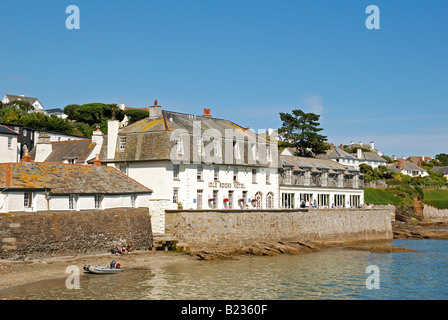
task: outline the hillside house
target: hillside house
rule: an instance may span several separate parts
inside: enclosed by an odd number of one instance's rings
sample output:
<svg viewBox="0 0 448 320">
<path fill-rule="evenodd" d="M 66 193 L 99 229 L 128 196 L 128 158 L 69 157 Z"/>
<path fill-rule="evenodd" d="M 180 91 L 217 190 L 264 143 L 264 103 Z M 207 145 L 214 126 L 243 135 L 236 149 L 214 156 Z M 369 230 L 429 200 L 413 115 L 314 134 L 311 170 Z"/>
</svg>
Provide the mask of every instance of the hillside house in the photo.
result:
<svg viewBox="0 0 448 320">
<path fill-rule="evenodd" d="M 409 161 L 400 159 L 396 162 L 388 165 L 387 167 L 389 172 L 397 172 L 414 177 L 415 177 L 419 176 L 424 177 L 429 175 L 426 170 L 420 167 Z"/>
</svg>

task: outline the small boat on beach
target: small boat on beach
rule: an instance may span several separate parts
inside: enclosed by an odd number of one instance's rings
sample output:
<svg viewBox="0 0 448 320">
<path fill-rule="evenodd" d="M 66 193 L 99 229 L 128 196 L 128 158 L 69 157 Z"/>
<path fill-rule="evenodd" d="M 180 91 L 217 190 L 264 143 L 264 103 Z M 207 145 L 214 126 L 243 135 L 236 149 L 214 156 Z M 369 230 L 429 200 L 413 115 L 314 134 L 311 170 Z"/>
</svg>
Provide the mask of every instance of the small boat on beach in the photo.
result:
<svg viewBox="0 0 448 320">
<path fill-rule="evenodd" d="M 104 274 L 108 274 L 119 273 L 123 271 L 121 268 L 120 264 L 118 264 L 114 261 L 112 261 L 109 266 L 88 265 L 83 265 L 83 269 L 85 273 Z"/>
</svg>

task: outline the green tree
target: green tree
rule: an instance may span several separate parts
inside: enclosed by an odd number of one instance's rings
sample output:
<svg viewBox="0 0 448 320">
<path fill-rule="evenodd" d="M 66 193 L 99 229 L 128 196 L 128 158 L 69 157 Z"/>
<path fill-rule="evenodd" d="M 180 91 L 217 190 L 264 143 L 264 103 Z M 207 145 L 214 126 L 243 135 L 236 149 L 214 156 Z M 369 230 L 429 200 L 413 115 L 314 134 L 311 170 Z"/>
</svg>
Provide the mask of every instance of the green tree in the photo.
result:
<svg viewBox="0 0 448 320">
<path fill-rule="evenodd" d="M 141 109 L 129 109 L 124 111 L 124 114 L 129 117 L 129 124 L 133 123 L 144 118 L 148 117 L 148 111 Z"/>
<path fill-rule="evenodd" d="M 20 100 L 16 100 L 12 101 L 3 105 L 4 108 L 12 108 L 19 109 L 25 111 L 29 111 L 34 110 L 34 108 L 29 102 Z"/>
<path fill-rule="evenodd" d="M 293 110 L 292 114 L 286 113 L 280 113 L 280 117 L 283 123 L 281 128 L 278 131 L 284 139 L 286 146 L 293 147 L 295 148 L 298 155 L 306 157 L 313 157 L 319 154 L 325 153 L 325 152 L 329 147 L 326 136 L 320 134 L 318 133 L 324 129 L 319 128 L 320 123 L 319 122 L 320 115 L 312 113 L 306 113 L 301 110 Z"/>
<path fill-rule="evenodd" d="M 64 109 L 64 113 L 68 116 L 69 119 L 73 119 L 74 115 L 74 111 L 80 106 L 77 104 L 69 104 L 71 105 L 67 105 Z"/>
<path fill-rule="evenodd" d="M 448 166 L 448 154 L 442 153 L 437 155 L 436 154 L 435 159 L 439 161 L 441 166 Z"/>
</svg>

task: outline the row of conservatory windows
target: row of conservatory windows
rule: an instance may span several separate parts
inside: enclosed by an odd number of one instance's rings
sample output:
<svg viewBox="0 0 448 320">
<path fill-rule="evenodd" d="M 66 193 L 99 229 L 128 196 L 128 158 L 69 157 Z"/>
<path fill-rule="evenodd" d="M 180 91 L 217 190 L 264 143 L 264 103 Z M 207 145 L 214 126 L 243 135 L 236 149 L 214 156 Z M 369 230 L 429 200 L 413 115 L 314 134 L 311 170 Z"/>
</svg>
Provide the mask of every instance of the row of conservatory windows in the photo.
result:
<svg viewBox="0 0 448 320">
<path fill-rule="evenodd" d="M 333 201 L 334 202 L 330 203 L 330 194 L 319 194 L 315 195 L 310 193 L 300 193 L 299 197 L 296 198 L 296 193 L 282 193 L 281 198 L 281 208 L 286 209 L 291 209 L 307 207 L 331 208 L 352 207 L 359 207 L 361 204 L 361 199 L 360 195 L 350 195 L 348 199 L 346 199 L 346 194 L 335 194 L 333 197 Z M 350 201 L 346 204 L 346 200 Z"/>
</svg>

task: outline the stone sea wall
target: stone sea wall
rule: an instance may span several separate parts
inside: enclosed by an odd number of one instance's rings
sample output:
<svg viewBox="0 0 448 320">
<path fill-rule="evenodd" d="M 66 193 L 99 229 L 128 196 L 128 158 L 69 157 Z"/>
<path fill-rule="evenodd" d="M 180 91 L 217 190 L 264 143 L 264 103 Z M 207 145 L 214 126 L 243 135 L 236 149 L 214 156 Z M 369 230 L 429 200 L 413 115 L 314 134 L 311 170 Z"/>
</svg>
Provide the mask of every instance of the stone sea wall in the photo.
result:
<svg viewBox="0 0 448 320">
<path fill-rule="evenodd" d="M 425 204 L 423 210 L 423 215 L 424 219 L 443 220 L 448 220 L 448 209 L 438 209 L 436 208 Z"/>
<path fill-rule="evenodd" d="M 151 218 L 147 208 L 114 208 L 116 209 L 75 211 L 4 213 L 0 215 L 0 258 L 20 258 L 27 257 L 31 258 L 66 255 L 108 253 L 119 242 L 130 245 L 135 249 L 151 249 L 153 239 L 151 225 Z"/>
<path fill-rule="evenodd" d="M 172 234 L 180 240 L 186 242 L 193 247 L 207 247 L 221 245 L 247 245 L 255 242 L 291 240 L 308 241 L 323 241 L 327 243 L 347 243 L 364 241 L 387 240 L 393 240 L 392 226 L 391 222 L 392 218 L 391 212 L 386 209 L 323 209 L 315 210 L 302 209 L 298 210 L 206 210 L 202 211 L 184 210 L 165 210 L 165 223 L 166 233 Z"/>
</svg>

